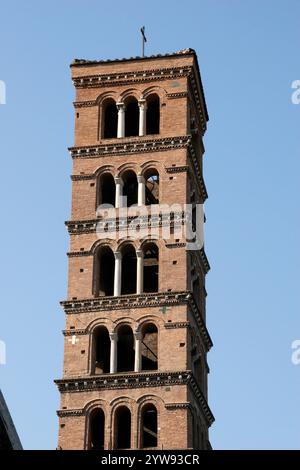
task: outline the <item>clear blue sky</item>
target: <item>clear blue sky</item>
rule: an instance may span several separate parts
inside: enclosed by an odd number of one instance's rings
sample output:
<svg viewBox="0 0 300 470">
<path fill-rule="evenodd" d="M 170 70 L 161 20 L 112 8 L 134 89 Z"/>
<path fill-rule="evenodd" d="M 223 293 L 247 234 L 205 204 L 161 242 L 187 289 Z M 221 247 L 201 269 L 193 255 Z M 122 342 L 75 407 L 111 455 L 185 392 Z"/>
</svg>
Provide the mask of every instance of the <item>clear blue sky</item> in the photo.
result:
<svg viewBox="0 0 300 470">
<path fill-rule="evenodd" d="M 110 2 L 73 0 L 21 1 L 1 2 L 0 55 L 0 77 L 7 85 L 7 105 L 0 105 L 1 207 L 1 297 L 0 338 L 7 344 L 7 366 L 0 366 L 0 386 L 5 394 L 24 448 L 56 448 L 58 393 L 52 381 L 61 376 L 64 317 L 58 302 L 66 297 L 68 237 L 64 225 L 70 214 L 70 183 L 71 161 L 66 148 L 73 144 L 73 89 L 68 65 L 74 57 L 99 59 L 136 56 L 140 53 L 139 27 L 145 25 L 148 38 L 147 54 L 166 53 L 189 47 L 197 51 L 204 85 L 210 120 L 205 140 L 205 176 L 209 197 L 206 206 L 206 250 L 212 268 L 207 278 L 207 322 L 215 345 L 210 353 L 209 402 L 216 418 L 210 434 L 213 447 L 217 449 L 291 449 L 300 447 L 300 367 L 291 363 L 291 342 L 300 338 L 299 305 L 299 175 L 300 171 L 299 142 L 300 107 L 291 103 L 291 82 L 300 78 L 299 57 L 300 1 L 253 0 L 127 1 L 116 0 Z"/>
</svg>

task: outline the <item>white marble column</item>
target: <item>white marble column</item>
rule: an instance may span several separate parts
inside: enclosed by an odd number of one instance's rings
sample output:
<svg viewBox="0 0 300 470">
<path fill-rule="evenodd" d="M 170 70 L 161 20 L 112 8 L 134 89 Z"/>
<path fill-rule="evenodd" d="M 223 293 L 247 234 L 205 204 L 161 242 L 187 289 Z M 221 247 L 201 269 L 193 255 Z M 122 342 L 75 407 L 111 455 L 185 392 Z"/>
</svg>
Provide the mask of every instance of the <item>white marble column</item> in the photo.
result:
<svg viewBox="0 0 300 470">
<path fill-rule="evenodd" d="M 115 252 L 114 254 L 115 258 L 115 262 L 114 279 L 114 296 L 118 296 L 121 295 L 121 283 L 122 263 L 122 256 L 120 252 Z"/>
<path fill-rule="evenodd" d="M 141 370 L 141 352 L 142 336 L 141 332 L 135 332 L 134 337 L 135 335 L 135 360 L 134 371 L 136 372 L 140 372 Z"/>
<path fill-rule="evenodd" d="M 145 180 L 143 176 L 142 175 L 138 175 L 137 177 L 138 185 L 138 206 L 142 206 L 145 205 Z"/>
<path fill-rule="evenodd" d="M 117 137 L 120 138 L 121 138 L 125 136 L 125 107 L 124 103 L 120 102 L 116 104 L 118 112 L 118 118 L 117 133 Z"/>
<path fill-rule="evenodd" d="M 138 102 L 139 106 L 139 136 L 142 136 L 146 135 L 146 114 L 147 104 L 145 99 L 141 98 Z"/>
<path fill-rule="evenodd" d="M 110 336 L 111 345 L 110 354 L 110 373 L 116 373 L 117 371 L 117 342 L 118 338 L 117 337 L 117 333 L 111 333 Z"/>
<path fill-rule="evenodd" d="M 121 208 L 122 206 L 123 188 L 123 182 L 121 178 L 119 177 L 115 177 L 115 183 L 116 187 L 115 192 L 115 208 Z"/>
<path fill-rule="evenodd" d="M 144 267 L 143 258 L 143 252 L 142 250 L 138 250 L 136 251 L 137 261 L 137 273 L 136 292 L 137 294 L 141 294 L 143 291 L 143 271 Z"/>
</svg>

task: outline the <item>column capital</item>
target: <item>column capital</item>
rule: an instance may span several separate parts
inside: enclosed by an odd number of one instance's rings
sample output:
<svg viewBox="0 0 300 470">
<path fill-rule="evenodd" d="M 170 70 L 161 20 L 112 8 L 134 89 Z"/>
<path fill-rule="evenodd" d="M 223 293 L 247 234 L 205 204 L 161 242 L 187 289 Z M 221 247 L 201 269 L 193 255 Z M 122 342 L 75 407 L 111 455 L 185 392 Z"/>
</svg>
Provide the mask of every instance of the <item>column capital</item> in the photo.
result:
<svg viewBox="0 0 300 470">
<path fill-rule="evenodd" d="M 147 103 L 145 98 L 140 98 L 138 101 L 138 105 L 141 107 L 146 107 Z"/>
<path fill-rule="evenodd" d="M 138 183 L 142 183 L 145 184 L 145 179 L 143 175 L 137 175 L 137 179 Z"/>
<path fill-rule="evenodd" d="M 122 255 L 120 251 L 115 251 L 114 254 L 116 260 L 120 260 L 122 259 Z"/>
<path fill-rule="evenodd" d="M 125 110 L 125 104 L 122 102 L 117 102 L 116 105 L 117 109 L 120 110 Z"/>
<path fill-rule="evenodd" d="M 143 258 L 143 254 L 144 254 L 142 249 L 138 249 L 137 251 L 136 249 L 136 257 L 139 258 Z"/>
<path fill-rule="evenodd" d="M 120 176 L 116 176 L 114 177 L 115 183 L 115 184 L 119 184 L 123 186 L 124 183 L 121 177 Z"/>
<path fill-rule="evenodd" d="M 118 336 L 117 332 L 114 332 L 109 334 L 111 342 L 112 341 L 117 341 L 118 337 Z"/>
<path fill-rule="evenodd" d="M 143 336 L 141 331 L 135 331 L 134 334 L 135 339 L 139 341 L 141 341 Z"/>
</svg>

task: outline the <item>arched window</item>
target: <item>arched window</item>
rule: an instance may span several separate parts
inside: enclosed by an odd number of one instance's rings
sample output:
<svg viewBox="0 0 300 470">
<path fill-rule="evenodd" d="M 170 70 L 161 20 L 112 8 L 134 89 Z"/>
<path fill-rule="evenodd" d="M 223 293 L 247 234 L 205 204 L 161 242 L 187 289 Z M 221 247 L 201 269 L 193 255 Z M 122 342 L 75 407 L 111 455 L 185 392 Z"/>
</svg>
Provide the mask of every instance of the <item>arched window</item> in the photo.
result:
<svg viewBox="0 0 300 470">
<path fill-rule="evenodd" d="M 91 412 L 90 418 L 89 441 L 89 450 L 104 450 L 105 423 L 105 416 L 103 411 L 100 407 Z"/>
<path fill-rule="evenodd" d="M 145 180 L 145 188 L 146 192 L 145 197 L 146 205 L 158 204 L 159 202 L 159 174 L 157 170 L 155 169 L 150 169 L 145 172 L 144 176 Z"/>
<path fill-rule="evenodd" d="M 97 374 L 110 373 L 110 340 L 108 331 L 105 327 L 101 326 L 96 328 L 93 334 L 93 362 L 92 373 Z"/>
<path fill-rule="evenodd" d="M 158 331 L 156 326 L 152 323 L 148 323 L 143 327 L 142 332 L 142 345 L 141 349 L 142 363 L 142 370 L 158 370 Z"/>
<path fill-rule="evenodd" d="M 133 205 L 138 203 L 138 186 L 137 177 L 136 175 L 133 171 L 129 170 L 122 175 L 123 184 L 123 196 L 127 196 L 127 207 L 129 207 Z"/>
<path fill-rule="evenodd" d="M 115 101 L 112 99 L 108 99 L 103 105 L 103 136 L 105 139 L 108 138 L 116 138 L 117 136 L 117 129 L 118 113 Z"/>
<path fill-rule="evenodd" d="M 146 123 L 146 133 L 149 134 L 159 134 L 160 130 L 160 101 L 158 95 L 154 94 L 149 96 L 147 100 Z"/>
<path fill-rule="evenodd" d="M 143 407 L 141 417 L 141 429 L 142 433 L 141 438 L 141 448 L 150 448 L 157 447 L 157 433 L 158 429 L 157 422 L 157 411 L 156 407 L 152 404 L 148 404 Z"/>
<path fill-rule="evenodd" d="M 117 372 L 126 372 L 134 370 L 134 360 L 135 356 L 134 345 L 134 339 L 132 329 L 127 325 L 122 325 L 118 330 L 117 358 Z"/>
<path fill-rule="evenodd" d="M 99 183 L 99 205 L 102 204 L 109 204 L 114 207 L 115 205 L 115 195 L 116 189 L 114 177 L 109 173 L 105 173 L 100 176 Z"/>
<path fill-rule="evenodd" d="M 136 252 L 134 246 L 130 245 L 126 245 L 121 251 L 122 255 L 122 262 L 121 291 L 121 295 L 133 294 L 136 293 L 136 277 L 137 263 Z"/>
<path fill-rule="evenodd" d="M 131 413 L 129 409 L 125 406 L 121 406 L 116 409 L 115 415 L 115 449 L 131 449 Z"/>
<path fill-rule="evenodd" d="M 94 272 L 94 296 L 112 296 L 114 289 L 114 270 L 115 260 L 114 255 L 112 251 L 109 247 L 105 246 L 106 247 L 100 247 L 96 252 L 94 261 L 95 265 Z"/>
<path fill-rule="evenodd" d="M 125 137 L 132 136 L 138 136 L 139 134 L 139 109 L 138 102 L 135 98 L 131 97 L 125 103 L 126 108 L 125 113 Z"/>
<path fill-rule="evenodd" d="M 201 295 L 200 290 L 200 283 L 199 276 L 197 276 L 193 281 L 193 295 L 196 303 L 200 308 L 200 299 Z"/>
<path fill-rule="evenodd" d="M 143 292 L 158 292 L 159 282 L 159 253 L 157 245 L 153 243 L 148 243 L 143 247 L 144 259 L 144 287 Z"/>
</svg>

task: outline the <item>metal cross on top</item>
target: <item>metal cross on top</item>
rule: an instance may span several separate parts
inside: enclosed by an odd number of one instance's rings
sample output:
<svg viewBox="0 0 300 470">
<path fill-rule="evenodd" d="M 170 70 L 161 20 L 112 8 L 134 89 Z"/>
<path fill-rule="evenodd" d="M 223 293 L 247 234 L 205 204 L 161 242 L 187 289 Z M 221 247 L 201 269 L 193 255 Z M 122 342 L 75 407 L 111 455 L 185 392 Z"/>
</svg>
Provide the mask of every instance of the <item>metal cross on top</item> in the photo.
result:
<svg viewBox="0 0 300 470">
<path fill-rule="evenodd" d="M 145 48 L 145 44 L 147 41 L 145 34 L 145 26 L 144 26 L 140 29 L 142 36 L 142 57 L 144 57 Z"/>
</svg>

